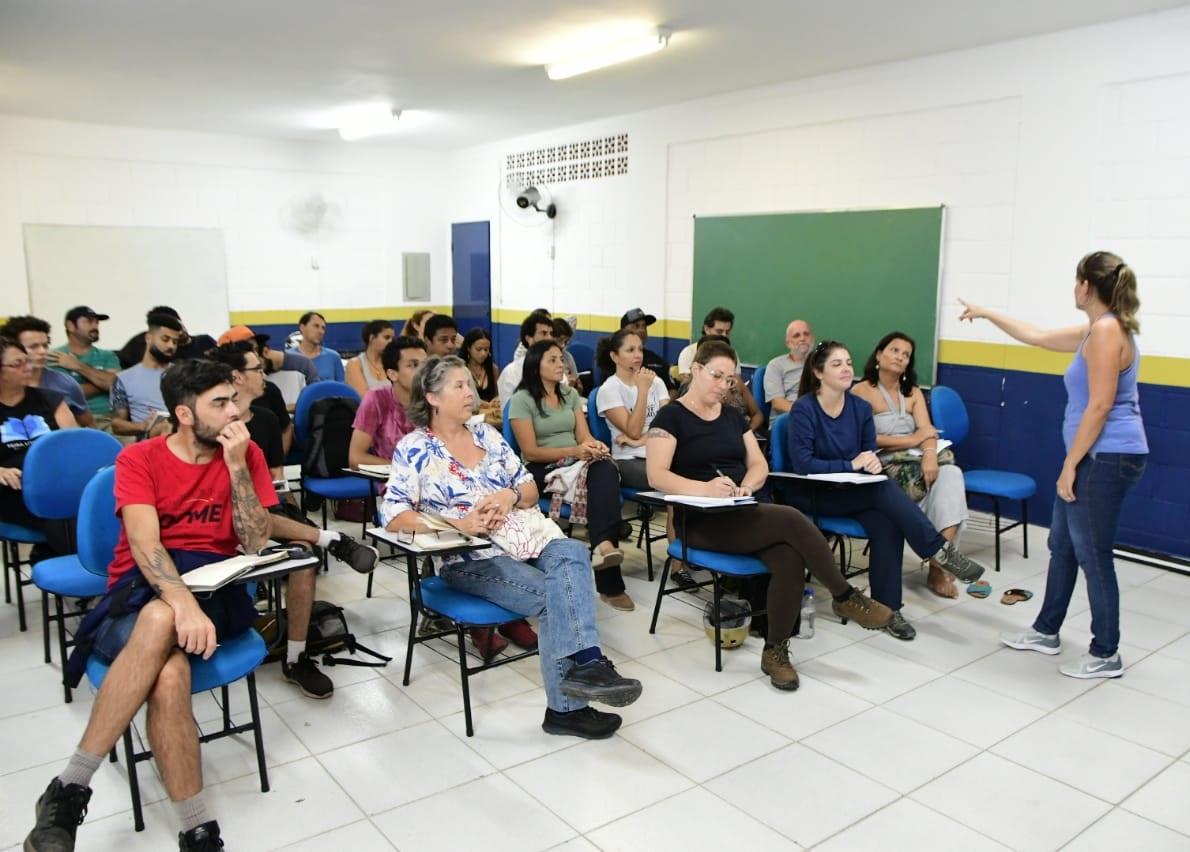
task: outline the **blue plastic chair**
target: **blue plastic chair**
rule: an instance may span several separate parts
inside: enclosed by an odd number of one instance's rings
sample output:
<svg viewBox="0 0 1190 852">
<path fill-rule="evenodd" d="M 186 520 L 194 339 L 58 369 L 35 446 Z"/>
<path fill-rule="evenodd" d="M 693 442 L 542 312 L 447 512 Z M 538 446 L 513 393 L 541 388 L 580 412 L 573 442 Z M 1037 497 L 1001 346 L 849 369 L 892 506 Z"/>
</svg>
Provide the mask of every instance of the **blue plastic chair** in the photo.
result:
<svg viewBox="0 0 1190 852">
<path fill-rule="evenodd" d="M 770 423 L 771 407 L 771 403 L 765 401 L 765 396 L 763 382 L 766 369 L 766 365 L 762 364 L 755 369 L 750 381 L 750 386 L 753 398 L 764 417 L 766 423 Z M 770 425 L 770 435 L 772 433 L 771 424 Z"/>
<path fill-rule="evenodd" d="M 28 451 L 23 471 L 22 491 L 25 504 L 32 514 L 48 520 L 65 521 L 77 518 L 85 488 L 97 471 L 114 463 L 122 447 L 119 441 L 105 433 L 90 429 L 68 429 L 53 432 L 38 439 Z M 32 581 L 42 592 L 44 661 L 50 663 L 50 624 L 56 622 L 60 657 L 64 665 L 68 644 L 65 619 L 85 615 L 85 608 L 66 615 L 63 597 L 91 598 L 103 595 L 106 590 L 106 577 L 98 577 L 83 568 L 77 553 L 43 560 L 33 566 Z M 64 683 L 65 703 L 71 703 L 71 688 Z M 49 611 L 49 598 L 53 596 L 55 608 L 53 616 Z"/>
<path fill-rule="evenodd" d="M 991 497 L 993 503 L 994 525 L 995 571 L 1000 571 L 1000 535 L 1017 527 L 1022 527 L 1024 557 L 1028 559 L 1028 500 L 1036 494 L 1036 480 L 1024 474 L 996 469 L 963 470 L 967 492 Z M 944 437 L 957 446 L 969 433 L 969 419 L 965 405 L 957 392 L 947 386 L 937 385 L 930 392 L 930 405 L 932 420 Z M 1021 520 L 1001 527 L 1001 499 L 1018 500 L 1021 505 Z"/>
<path fill-rule="evenodd" d="M 845 577 L 855 575 L 847 573 L 846 546 L 845 538 L 864 539 L 868 537 L 865 529 L 856 519 L 846 516 L 835 516 L 825 515 L 812 511 L 811 520 L 831 540 L 832 550 L 838 548 L 840 571 Z M 773 472 L 782 473 L 792 472 L 792 466 L 787 455 L 787 446 L 789 423 L 789 414 L 781 413 L 773 420 L 770 433 L 771 468 Z M 780 488 L 790 488 L 788 480 L 778 480 Z"/>
<path fill-rule="evenodd" d="M 510 402 L 504 402 L 502 414 L 502 436 L 516 455 L 521 456 L 521 450 L 513 432 L 508 413 Z M 543 513 L 548 515 L 551 503 L 550 498 L 541 497 L 539 501 L 539 507 Z M 570 516 L 570 505 L 563 503 L 560 512 L 560 519 L 567 520 Z"/>
<path fill-rule="evenodd" d="M 40 530 L 0 520 L 0 558 L 3 562 L 5 593 L 5 603 L 12 603 L 13 585 L 17 598 L 19 631 L 24 632 L 27 628 L 27 622 L 23 594 L 23 587 L 32 583 L 31 578 L 24 577 L 21 570 L 22 565 L 32 565 L 31 560 L 21 560 L 19 546 L 43 544 L 47 542 L 47 536 Z"/>
<path fill-rule="evenodd" d="M 254 629 L 224 641 L 208 661 L 191 655 L 191 694 L 220 688 L 222 693 L 223 724 L 220 729 L 200 736 L 200 742 L 251 731 L 254 738 L 262 793 L 269 790 L 254 672 L 267 656 L 267 650 L 263 638 Z M 115 513 L 115 467 L 107 467 L 97 473 L 84 490 L 80 505 L 77 531 L 79 560 L 86 570 L 102 578 L 106 586 L 107 572 L 119 539 L 120 523 Z M 152 757 L 151 750 L 136 751 L 133 744 L 132 727 L 128 726 L 123 737 L 135 829 L 140 832 L 144 827 L 136 764 Z M 246 678 L 251 718 L 250 724 L 232 725 L 228 685 Z M 88 681 L 98 690 L 110 667 L 94 655 L 88 659 L 86 670 Z"/>
</svg>

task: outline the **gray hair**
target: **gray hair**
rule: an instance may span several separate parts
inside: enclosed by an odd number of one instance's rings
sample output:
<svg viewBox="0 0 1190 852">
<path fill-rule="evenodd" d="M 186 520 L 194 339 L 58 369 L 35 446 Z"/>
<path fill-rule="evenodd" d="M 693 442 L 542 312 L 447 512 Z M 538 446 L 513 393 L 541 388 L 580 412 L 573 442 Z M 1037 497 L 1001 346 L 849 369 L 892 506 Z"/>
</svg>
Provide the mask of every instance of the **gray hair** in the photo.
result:
<svg viewBox="0 0 1190 852">
<path fill-rule="evenodd" d="M 411 384 L 410 401 L 407 411 L 410 420 L 419 427 L 429 427 L 434 413 L 433 407 L 427 398 L 427 394 L 440 394 L 446 382 L 447 374 L 454 369 L 460 369 L 466 374 L 475 395 L 472 410 L 473 415 L 478 411 L 478 395 L 472 376 L 464 361 L 459 356 L 432 356 L 425 361 L 414 376 Z"/>
</svg>

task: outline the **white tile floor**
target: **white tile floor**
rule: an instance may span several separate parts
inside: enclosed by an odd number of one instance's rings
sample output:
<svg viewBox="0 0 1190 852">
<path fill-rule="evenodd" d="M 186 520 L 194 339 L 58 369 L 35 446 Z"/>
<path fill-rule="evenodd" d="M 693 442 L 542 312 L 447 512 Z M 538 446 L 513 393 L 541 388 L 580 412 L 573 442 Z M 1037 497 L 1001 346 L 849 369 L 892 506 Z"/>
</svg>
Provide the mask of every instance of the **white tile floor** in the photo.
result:
<svg viewBox="0 0 1190 852">
<path fill-rule="evenodd" d="M 364 579 L 338 564 L 320 581 L 320 596 L 343 604 L 360 641 L 397 658 L 385 669 L 335 668 L 336 695 L 324 703 L 303 698 L 268 665 L 258 674 L 272 792 L 260 794 L 251 743 L 228 739 L 202 748 L 209 796 L 232 850 L 540 850 L 855 849 L 1190 850 L 1190 579 L 1120 562 L 1125 677 L 1113 682 L 1080 682 L 1058 676 L 1057 663 L 1083 651 L 1090 634 L 1083 589 L 1077 591 L 1060 658 L 1015 652 L 997 644 L 999 630 L 1026 626 L 1037 611 L 1044 582 L 1044 531 L 1033 530 L 1034 556 L 1025 561 L 1011 538 L 991 597 L 945 602 L 925 592 L 922 573 L 906 566 L 906 607 L 920 634 L 913 644 L 831 621 L 822 603 L 816 638 L 792 643 L 803 686 L 793 695 L 772 690 L 759 670 L 759 639 L 724 655 L 724 672 L 716 673 L 698 609 L 667 599 L 656 636 L 646 632 L 655 588 L 645 581 L 642 555 L 629 546 L 626 575 L 639 610 L 623 615 L 599 605 L 603 645 L 623 673 L 642 679 L 646 690 L 613 740 L 591 743 L 544 735 L 539 728 L 544 703 L 535 659 L 482 674 L 471 682 L 477 736 L 465 738 L 454 659 L 419 648 L 410 687 L 399 683 L 409 621 L 405 575 L 386 565 L 377 570 L 377 597 L 364 599 Z M 35 797 L 74 749 L 92 700 L 84 688 L 70 706 L 61 704 L 57 666 L 42 665 L 37 593 L 30 589 L 30 631 L 17 633 L 15 607 L 0 604 L 0 850 L 18 847 L 29 826 Z M 134 835 L 123 769 L 106 763 L 99 773 L 79 849 L 157 850 L 174 847 L 174 819 L 153 770 L 141 770 L 147 831 Z M 999 604 L 1000 591 L 1013 585 L 1034 590 L 1035 600 L 1009 608 Z M 966 537 L 972 553 L 990 559 L 990 537 L 977 531 Z M 195 699 L 199 721 L 219 716 L 209 697 Z"/>
</svg>

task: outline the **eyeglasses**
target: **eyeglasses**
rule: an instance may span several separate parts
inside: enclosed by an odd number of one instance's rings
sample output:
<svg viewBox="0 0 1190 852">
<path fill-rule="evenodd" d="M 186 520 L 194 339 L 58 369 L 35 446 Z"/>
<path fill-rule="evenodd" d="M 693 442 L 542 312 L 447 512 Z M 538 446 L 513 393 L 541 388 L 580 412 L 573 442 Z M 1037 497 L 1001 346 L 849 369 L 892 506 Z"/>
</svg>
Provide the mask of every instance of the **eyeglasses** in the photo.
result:
<svg viewBox="0 0 1190 852">
<path fill-rule="evenodd" d="M 28 359 L 19 361 L 3 363 L 0 363 L 0 366 L 7 368 L 15 369 L 19 370 L 28 367 L 30 363 Z"/>
<path fill-rule="evenodd" d="M 254 367 L 248 367 L 242 369 L 241 372 L 254 372 L 265 373 L 265 368 L 262 364 Z"/>
<path fill-rule="evenodd" d="M 729 387 L 733 387 L 735 383 L 735 376 L 707 367 L 704 365 L 700 365 L 705 372 L 716 382 L 723 382 Z"/>
</svg>

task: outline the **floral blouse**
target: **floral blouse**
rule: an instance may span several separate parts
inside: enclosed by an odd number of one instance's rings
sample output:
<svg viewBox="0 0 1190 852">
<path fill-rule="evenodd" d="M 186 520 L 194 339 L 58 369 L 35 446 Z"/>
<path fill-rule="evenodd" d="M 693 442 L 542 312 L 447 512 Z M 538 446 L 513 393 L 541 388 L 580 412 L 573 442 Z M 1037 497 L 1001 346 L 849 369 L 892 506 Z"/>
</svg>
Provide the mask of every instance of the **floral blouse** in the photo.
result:
<svg viewBox="0 0 1190 852">
<path fill-rule="evenodd" d="M 474 469 L 468 469 L 451 455 L 443 442 L 428 429 L 419 428 L 404 436 L 395 448 L 388 482 L 380 509 L 385 526 L 397 515 L 409 510 L 430 512 L 454 519 L 465 517 L 479 500 L 492 492 L 534 481 L 532 476 L 498 431 L 484 423 L 468 426 L 475 444 L 486 452 Z M 504 554 L 498 546 L 446 558 L 442 561 L 488 559 Z"/>
</svg>

